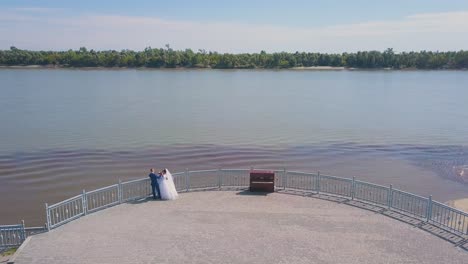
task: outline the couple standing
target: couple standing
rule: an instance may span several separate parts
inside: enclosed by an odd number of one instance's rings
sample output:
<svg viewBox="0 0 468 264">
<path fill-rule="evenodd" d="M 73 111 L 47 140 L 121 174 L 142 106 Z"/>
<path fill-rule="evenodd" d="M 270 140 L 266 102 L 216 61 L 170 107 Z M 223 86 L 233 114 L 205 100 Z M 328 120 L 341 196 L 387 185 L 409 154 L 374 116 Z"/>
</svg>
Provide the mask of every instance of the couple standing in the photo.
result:
<svg viewBox="0 0 468 264">
<path fill-rule="evenodd" d="M 151 167 L 149 177 L 151 180 L 151 185 L 152 189 L 153 199 L 157 199 L 158 196 L 162 200 L 175 200 L 178 196 L 172 176 L 168 169 L 164 169 L 155 175 L 155 170 Z M 158 195 L 156 197 L 156 191 Z"/>
</svg>

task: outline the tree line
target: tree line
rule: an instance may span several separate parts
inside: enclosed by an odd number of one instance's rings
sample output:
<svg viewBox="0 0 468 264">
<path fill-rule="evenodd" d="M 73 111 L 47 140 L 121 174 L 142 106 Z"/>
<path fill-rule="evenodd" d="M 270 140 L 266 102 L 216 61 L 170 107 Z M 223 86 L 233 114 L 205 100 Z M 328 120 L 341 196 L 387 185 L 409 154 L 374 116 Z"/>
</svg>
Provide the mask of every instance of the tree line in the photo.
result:
<svg viewBox="0 0 468 264">
<path fill-rule="evenodd" d="M 176 68 L 180 67 L 193 68 L 243 69 L 263 68 L 268 69 L 302 67 L 325 66 L 370 69 L 384 68 L 399 69 L 468 69 L 468 51 L 431 52 L 433 51 L 407 52 L 395 53 L 392 48 L 384 51 L 361 51 L 353 53 L 330 54 L 322 53 L 299 52 L 291 53 L 286 52 L 268 53 L 264 52 L 236 54 L 209 52 L 202 50 L 195 52 L 190 49 L 183 50 L 173 50 L 167 44 L 165 48 L 146 48 L 142 51 L 123 50 L 119 51 L 112 50 L 104 51 L 89 50 L 83 47 L 78 50 L 58 51 L 39 51 L 23 50 L 13 47 L 8 50 L 0 50 L 0 65 L 9 66 L 35 65 L 73 67 L 138 67 L 161 68 Z"/>
</svg>

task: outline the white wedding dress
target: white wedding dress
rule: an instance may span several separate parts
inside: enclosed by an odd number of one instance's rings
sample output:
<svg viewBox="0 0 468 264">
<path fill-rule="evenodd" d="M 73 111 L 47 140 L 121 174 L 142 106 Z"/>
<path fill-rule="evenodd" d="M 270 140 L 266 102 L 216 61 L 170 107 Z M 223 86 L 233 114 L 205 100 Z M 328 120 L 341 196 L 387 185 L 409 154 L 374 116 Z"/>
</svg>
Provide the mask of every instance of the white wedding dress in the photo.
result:
<svg viewBox="0 0 468 264">
<path fill-rule="evenodd" d="M 166 174 L 160 179 L 158 181 L 160 189 L 160 193 L 162 201 L 163 200 L 174 200 L 178 198 L 178 194 L 176 190 L 173 178 L 170 172 L 166 168 Z"/>
</svg>

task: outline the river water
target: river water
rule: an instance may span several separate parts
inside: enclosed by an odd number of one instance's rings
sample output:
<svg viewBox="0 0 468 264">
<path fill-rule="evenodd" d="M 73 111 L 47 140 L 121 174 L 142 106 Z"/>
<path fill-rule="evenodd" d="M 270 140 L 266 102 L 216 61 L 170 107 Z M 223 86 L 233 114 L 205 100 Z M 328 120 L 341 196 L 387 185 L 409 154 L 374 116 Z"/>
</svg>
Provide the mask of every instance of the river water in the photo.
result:
<svg viewBox="0 0 468 264">
<path fill-rule="evenodd" d="M 468 71 L 349 71 L 185 70 L 124 70 L 0 69 L 0 224 L 18 223 L 23 218 L 30 224 L 44 224 L 44 202 L 53 203 L 77 194 L 83 189 L 89 190 L 127 179 L 145 177 L 150 167 L 167 167 L 175 171 L 189 169 L 258 167 L 313 171 L 361 179 L 381 184 L 392 184 L 399 188 L 422 195 L 434 195 L 434 199 L 444 202 L 468 196 L 467 180 L 457 176 L 457 169 L 468 162 Z"/>
</svg>

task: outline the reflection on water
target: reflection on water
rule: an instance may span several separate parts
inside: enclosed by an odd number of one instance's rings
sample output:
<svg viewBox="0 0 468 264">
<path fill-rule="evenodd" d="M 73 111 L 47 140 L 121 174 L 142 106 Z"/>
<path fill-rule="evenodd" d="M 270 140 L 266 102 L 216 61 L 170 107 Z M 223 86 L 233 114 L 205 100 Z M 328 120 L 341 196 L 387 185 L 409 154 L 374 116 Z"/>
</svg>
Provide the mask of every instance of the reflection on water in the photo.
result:
<svg viewBox="0 0 468 264">
<path fill-rule="evenodd" d="M 190 145 L 156 146 L 145 149 L 115 151 L 92 149 L 60 150 L 52 150 L 32 152 L 21 152 L 0 155 L 0 190 L 2 197 L 0 204 L 2 211 L 0 223 L 13 223 L 24 217 L 29 223 L 40 224 L 44 222 L 44 202 L 53 203 L 80 193 L 82 187 L 89 190 L 115 183 L 120 179 L 124 180 L 142 177 L 146 177 L 147 171 L 150 167 L 162 168 L 166 167 L 176 171 L 213 168 L 289 168 L 293 170 L 314 171 L 320 170 L 324 173 L 347 177 L 355 176 L 359 179 L 385 185 L 393 184 L 397 188 L 427 196 L 434 195 L 434 199 L 444 201 L 468 196 L 468 186 L 454 169 L 468 163 L 468 148 L 455 146 L 389 145 L 362 145 L 338 143 L 334 144 L 319 144 L 307 146 L 285 147 L 248 146 Z"/>
</svg>

